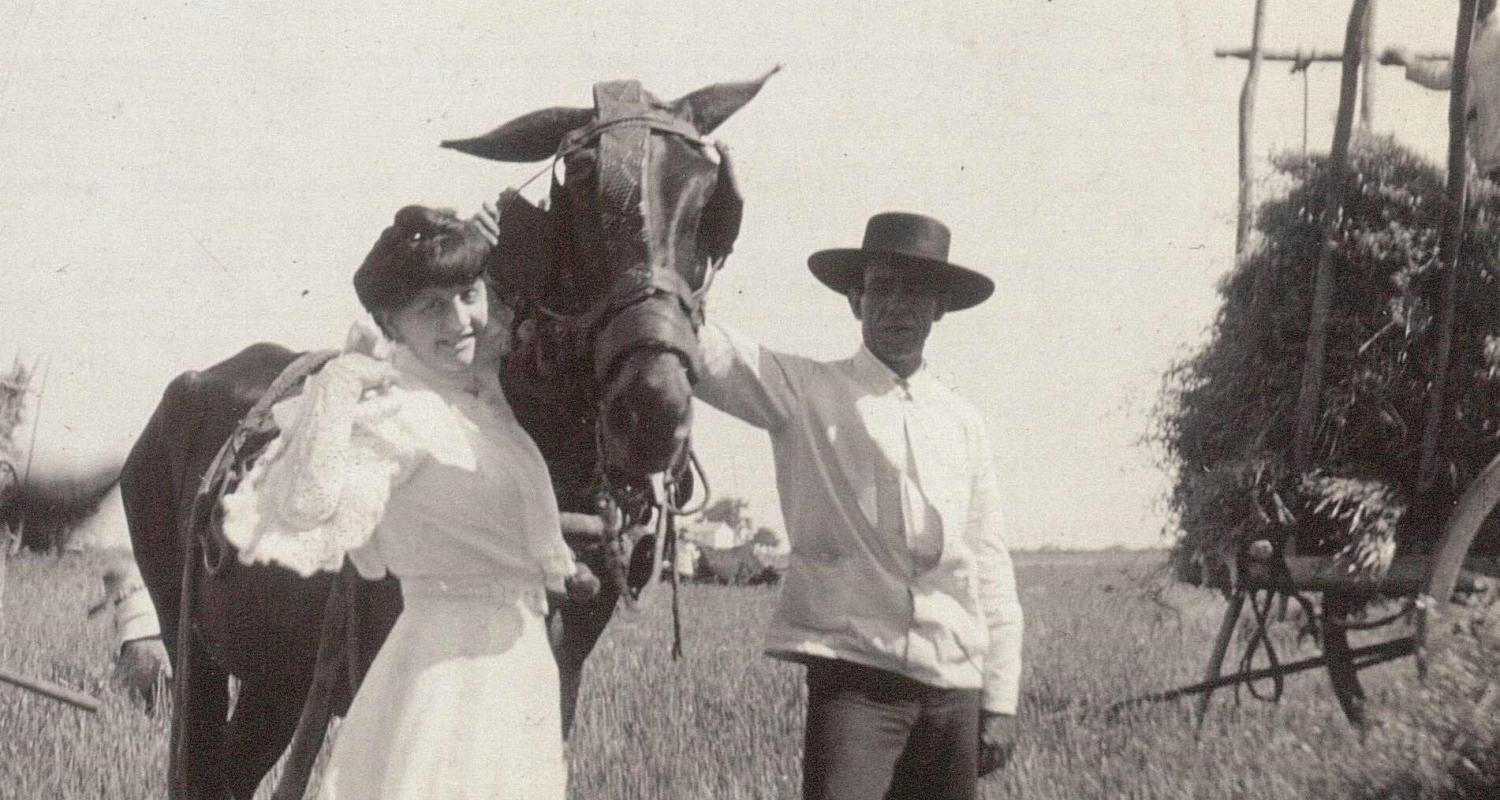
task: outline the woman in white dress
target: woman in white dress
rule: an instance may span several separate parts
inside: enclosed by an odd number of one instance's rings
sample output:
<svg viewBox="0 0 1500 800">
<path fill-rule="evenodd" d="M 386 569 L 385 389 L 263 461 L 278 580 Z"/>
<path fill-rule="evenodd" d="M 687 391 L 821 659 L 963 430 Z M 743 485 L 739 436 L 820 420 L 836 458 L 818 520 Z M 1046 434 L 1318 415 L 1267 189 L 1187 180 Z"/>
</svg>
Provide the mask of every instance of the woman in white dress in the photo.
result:
<svg viewBox="0 0 1500 800">
<path fill-rule="evenodd" d="M 346 553 L 364 578 L 399 577 L 405 608 L 379 652 L 337 735 L 319 786 L 324 800 L 378 800 L 382 798 L 564 798 L 567 775 L 560 732 L 558 676 L 545 633 L 546 590 L 561 591 L 575 564 L 562 536 L 548 472 L 534 443 L 517 422 L 499 388 L 497 365 L 513 315 L 489 296 L 481 274 L 490 243 L 480 225 L 414 205 L 399 212 L 354 277 L 356 292 L 391 344 L 388 359 L 354 335 L 349 348 L 308 380 L 302 393 L 272 410 L 283 431 L 225 506 L 225 528 L 246 561 L 278 563 L 304 573 L 337 569 Z"/>
</svg>

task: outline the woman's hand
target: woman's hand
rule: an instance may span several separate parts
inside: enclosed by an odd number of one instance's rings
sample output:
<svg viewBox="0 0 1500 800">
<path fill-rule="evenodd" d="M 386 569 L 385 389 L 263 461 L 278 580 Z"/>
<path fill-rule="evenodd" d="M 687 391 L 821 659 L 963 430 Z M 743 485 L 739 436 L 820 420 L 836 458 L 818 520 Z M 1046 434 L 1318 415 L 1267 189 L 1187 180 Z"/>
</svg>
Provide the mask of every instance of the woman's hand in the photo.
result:
<svg viewBox="0 0 1500 800">
<path fill-rule="evenodd" d="M 494 203 L 487 201 L 482 204 L 481 211 L 475 214 L 470 221 L 492 247 L 498 243 L 499 224 L 499 211 Z"/>
<path fill-rule="evenodd" d="M 393 383 L 396 377 L 396 371 L 391 364 L 360 352 L 346 352 L 330 363 L 326 368 L 336 369 L 352 380 L 357 381 L 362 391 L 385 388 Z"/>
<path fill-rule="evenodd" d="M 379 327 L 372 320 L 361 318 L 353 324 L 348 332 L 343 350 L 347 353 L 361 353 L 382 360 L 389 358 L 391 344 Z"/>
</svg>

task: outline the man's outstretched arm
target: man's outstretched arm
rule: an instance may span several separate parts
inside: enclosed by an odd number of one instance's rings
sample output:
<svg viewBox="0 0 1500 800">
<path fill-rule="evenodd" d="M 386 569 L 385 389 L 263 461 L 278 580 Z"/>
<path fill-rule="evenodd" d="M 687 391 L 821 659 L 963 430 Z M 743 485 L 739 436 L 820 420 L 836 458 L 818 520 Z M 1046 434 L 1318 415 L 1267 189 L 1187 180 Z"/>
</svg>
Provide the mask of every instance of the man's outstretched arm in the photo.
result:
<svg viewBox="0 0 1500 800">
<path fill-rule="evenodd" d="M 1406 68 L 1406 79 L 1430 89 L 1442 91 L 1450 90 L 1452 83 L 1452 67 L 1451 60 L 1444 58 L 1427 58 L 1414 55 L 1404 47 L 1392 47 L 1383 52 L 1379 60 L 1381 64 L 1389 66 L 1402 66 Z"/>
<path fill-rule="evenodd" d="M 699 337 L 702 353 L 703 372 L 694 388 L 695 396 L 712 406 L 759 428 L 774 431 L 784 425 L 795 405 L 797 391 L 793 363 L 798 359 L 767 350 L 748 338 L 717 323 L 709 322 L 700 328 Z"/>
</svg>

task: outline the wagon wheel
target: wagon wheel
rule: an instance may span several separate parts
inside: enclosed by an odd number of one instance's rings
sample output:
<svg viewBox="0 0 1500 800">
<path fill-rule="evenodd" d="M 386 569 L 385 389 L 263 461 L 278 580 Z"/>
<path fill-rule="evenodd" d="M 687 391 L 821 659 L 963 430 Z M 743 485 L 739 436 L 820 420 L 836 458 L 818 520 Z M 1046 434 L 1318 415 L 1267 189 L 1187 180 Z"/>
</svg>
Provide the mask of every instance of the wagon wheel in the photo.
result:
<svg viewBox="0 0 1500 800">
<path fill-rule="evenodd" d="M 1419 672 L 1425 675 L 1427 640 L 1431 631 L 1456 589 L 1466 557 L 1481 526 L 1500 501 L 1500 456 L 1496 456 L 1471 483 L 1457 502 L 1447 521 L 1422 592 L 1415 632 Z"/>
</svg>

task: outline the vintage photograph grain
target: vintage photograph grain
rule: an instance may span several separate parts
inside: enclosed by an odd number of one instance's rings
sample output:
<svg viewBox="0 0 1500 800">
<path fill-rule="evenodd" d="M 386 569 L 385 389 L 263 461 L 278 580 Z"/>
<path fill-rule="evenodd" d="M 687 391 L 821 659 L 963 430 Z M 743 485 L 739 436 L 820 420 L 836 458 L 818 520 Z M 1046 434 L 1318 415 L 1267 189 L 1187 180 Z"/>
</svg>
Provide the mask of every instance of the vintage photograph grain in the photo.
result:
<svg viewBox="0 0 1500 800">
<path fill-rule="evenodd" d="M 618 800 L 1381 799 L 1500 798 L 1500 145 L 1500 20 L 1495 0 L 1176 0 L 1137 7 L 1103 0 L 1002 0 L 988 3 L 476 2 L 339 4 L 10 0 L 0 16 L 0 799 Z"/>
</svg>

